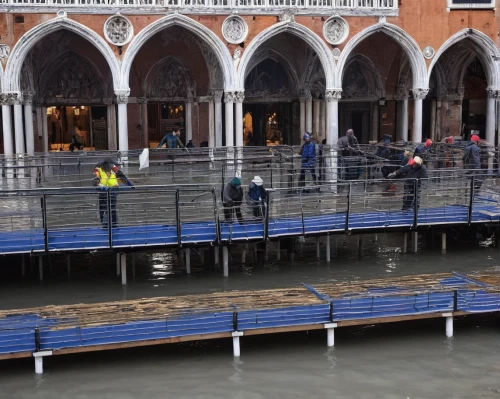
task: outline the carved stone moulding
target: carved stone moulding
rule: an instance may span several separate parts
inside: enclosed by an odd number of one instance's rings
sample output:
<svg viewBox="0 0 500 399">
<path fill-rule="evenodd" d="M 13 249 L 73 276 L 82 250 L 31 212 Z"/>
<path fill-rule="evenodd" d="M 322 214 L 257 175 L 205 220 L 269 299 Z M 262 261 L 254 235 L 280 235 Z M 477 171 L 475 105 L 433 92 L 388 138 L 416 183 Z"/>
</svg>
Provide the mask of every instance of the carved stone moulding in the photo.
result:
<svg viewBox="0 0 500 399">
<path fill-rule="evenodd" d="M 428 93 L 429 93 L 429 89 L 425 88 L 414 88 L 411 90 L 415 100 L 421 100 L 425 99 Z"/>
<path fill-rule="evenodd" d="M 222 34 L 225 39 L 228 43 L 234 44 L 238 44 L 243 42 L 246 38 L 248 34 L 248 26 L 245 20 L 239 16 L 235 15 L 227 16 L 222 25 Z"/>
<path fill-rule="evenodd" d="M 332 16 L 324 23 L 323 28 L 323 35 L 328 43 L 334 45 L 338 45 L 344 42 L 347 38 L 349 34 L 349 26 L 346 20 L 338 16 Z"/>
<path fill-rule="evenodd" d="M 329 89 L 325 91 L 325 101 L 327 102 L 338 101 L 341 99 L 342 95 L 342 90 L 340 89 Z"/>
<path fill-rule="evenodd" d="M 8 45 L 4 44 L 0 44 L 0 59 L 5 59 L 9 57 L 10 53 L 10 48 Z"/>
<path fill-rule="evenodd" d="M 423 54 L 426 59 L 430 59 L 434 56 L 435 52 L 434 48 L 430 46 L 426 46 L 423 50 Z"/>
<path fill-rule="evenodd" d="M 118 46 L 122 46 L 128 43 L 132 39 L 133 35 L 133 27 L 129 20 L 120 14 L 117 14 L 107 19 L 104 25 L 104 34 L 106 39 L 111 43 Z"/>
</svg>

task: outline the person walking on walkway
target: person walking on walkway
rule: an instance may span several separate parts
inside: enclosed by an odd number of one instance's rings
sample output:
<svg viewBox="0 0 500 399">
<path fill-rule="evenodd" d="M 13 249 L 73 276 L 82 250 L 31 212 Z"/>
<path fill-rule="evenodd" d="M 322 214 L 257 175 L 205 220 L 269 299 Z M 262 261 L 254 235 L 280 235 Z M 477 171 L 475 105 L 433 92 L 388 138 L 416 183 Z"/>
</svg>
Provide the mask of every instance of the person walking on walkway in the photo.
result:
<svg viewBox="0 0 500 399">
<path fill-rule="evenodd" d="M 164 144 L 166 144 L 166 148 L 177 148 L 179 145 L 179 148 L 186 148 L 180 139 L 180 125 L 178 124 L 177 123 L 175 128 L 171 133 L 167 133 L 160 142 L 157 147 L 157 148 L 161 148 Z"/>
<path fill-rule="evenodd" d="M 423 160 L 417 156 L 412 159 L 410 159 L 407 165 L 388 175 L 389 179 L 400 177 L 406 174 L 406 178 L 404 188 L 403 206 L 402 207 L 403 210 L 408 210 L 416 205 L 418 210 L 419 203 L 418 192 L 421 185 L 421 179 L 424 179 L 428 177 L 427 167 L 423 164 Z M 415 179 L 417 180 L 417 184 L 415 186 Z M 417 187 L 417 193 L 414 191 Z"/>
<path fill-rule="evenodd" d="M 353 129 L 348 129 L 345 136 L 340 137 L 337 142 L 337 146 L 342 150 L 342 154 L 343 156 L 347 156 L 351 155 L 353 149 L 355 150 L 359 150 L 359 144 L 357 139 L 354 133 Z"/>
<path fill-rule="evenodd" d="M 413 156 L 414 157 L 418 155 L 418 156 L 422 158 L 427 157 L 427 154 L 431 152 L 431 147 L 433 143 L 432 139 L 428 139 L 423 143 L 419 144 L 414 151 Z"/>
<path fill-rule="evenodd" d="M 234 222 L 234 213 L 240 224 L 244 221 L 241 212 L 241 206 L 243 198 L 243 191 L 241 187 L 241 181 L 238 177 L 234 177 L 225 187 L 222 193 L 222 199 L 224 211 L 225 221 L 228 222 Z"/>
<path fill-rule="evenodd" d="M 105 216 L 108 210 L 108 196 L 107 191 L 109 191 L 111 218 L 112 227 L 118 227 L 117 220 L 117 214 L 116 210 L 117 202 L 117 190 L 120 185 L 120 181 L 124 182 L 128 186 L 133 186 L 133 185 L 124 174 L 114 163 L 109 157 L 105 160 L 95 165 L 93 171 L 94 177 L 92 181 L 94 186 L 100 189 L 98 201 L 100 222 L 106 229 L 108 226 L 109 215 L 106 219 Z"/>
<path fill-rule="evenodd" d="M 317 184 L 317 180 L 315 171 L 316 153 L 315 146 L 311 139 L 310 133 L 306 132 L 303 137 L 304 143 L 301 148 L 299 154 L 302 157 L 301 162 L 301 169 L 299 183 L 300 188 L 305 186 L 305 178 L 306 170 L 310 172 L 313 179 L 315 185 Z"/>
<path fill-rule="evenodd" d="M 478 193 L 482 185 L 482 176 L 481 166 L 480 149 L 478 145 L 480 138 L 476 135 L 472 135 L 464 150 L 463 161 L 464 169 L 468 170 L 470 175 L 474 176 L 474 189 L 476 195 Z"/>
<path fill-rule="evenodd" d="M 247 204 L 252 207 L 253 216 L 257 218 L 262 218 L 264 213 L 262 209 L 267 194 L 265 189 L 263 185 L 263 179 L 259 176 L 255 176 L 250 185 L 247 195 Z"/>
</svg>

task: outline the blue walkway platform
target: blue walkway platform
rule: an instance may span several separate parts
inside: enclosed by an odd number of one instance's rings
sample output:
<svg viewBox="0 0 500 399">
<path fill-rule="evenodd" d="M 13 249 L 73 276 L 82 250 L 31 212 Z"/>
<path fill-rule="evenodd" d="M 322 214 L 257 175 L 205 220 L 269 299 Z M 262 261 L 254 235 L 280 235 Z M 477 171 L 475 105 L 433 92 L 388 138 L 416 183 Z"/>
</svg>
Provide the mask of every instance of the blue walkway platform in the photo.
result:
<svg viewBox="0 0 500 399">
<path fill-rule="evenodd" d="M 371 281 L 363 281 L 340 284 L 304 285 L 288 289 L 253 291 L 234 291 L 194 296 L 166 297 L 117 302 L 46 307 L 5 311 L 0 312 L 0 358 L 27 357 L 39 352 L 58 354 L 195 340 L 230 337 L 236 332 L 240 335 L 249 335 L 326 328 L 334 323 L 336 327 L 358 324 L 371 324 L 414 319 L 456 316 L 500 311 L 500 277 L 495 273 L 465 276 L 455 273 L 444 273 Z"/>
<path fill-rule="evenodd" d="M 45 228 L 5 232 L 0 232 L 0 254 L 19 253 L 34 253 L 156 246 L 169 247 L 177 247 L 183 245 L 207 245 L 284 237 L 359 231 L 390 229 L 415 229 L 421 226 L 438 225 L 453 225 L 477 223 L 500 223 L 500 207 L 494 203 L 482 203 L 472 205 L 472 210 L 465 206 L 453 205 L 442 207 L 420 209 L 416 215 L 413 210 L 405 211 L 397 211 L 357 213 L 340 212 L 336 213 L 322 213 L 314 216 L 271 218 L 260 221 L 249 221 L 245 223 L 206 222 L 180 223 L 176 225 L 167 225 L 149 224 L 111 228 L 89 227 L 61 228 Z"/>
</svg>

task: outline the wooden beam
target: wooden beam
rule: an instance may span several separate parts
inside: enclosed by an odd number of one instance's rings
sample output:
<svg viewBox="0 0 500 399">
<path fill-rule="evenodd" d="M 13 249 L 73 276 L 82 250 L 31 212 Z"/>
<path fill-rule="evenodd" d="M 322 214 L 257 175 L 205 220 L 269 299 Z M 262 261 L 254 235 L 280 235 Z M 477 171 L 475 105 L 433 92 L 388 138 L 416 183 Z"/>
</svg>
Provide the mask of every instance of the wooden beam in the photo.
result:
<svg viewBox="0 0 500 399">
<path fill-rule="evenodd" d="M 324 329 L 323 323 L 321 324 L 314 324 L 300 325 L 283 327 L 265 328 L 248 330 L 244 330 L 244 336 L 259 335 L 278 333 L 290 332 L 303 331 L 313 330 Z"/>
<path fill-rule="evenodd" d="M 27 352 L 21 352 L 5 354 L 0 354 L 0 360 L 16 359 L 21 358 L 28 358 L 33 356 L 33 352 L 31 351 Z"/>
</svg>

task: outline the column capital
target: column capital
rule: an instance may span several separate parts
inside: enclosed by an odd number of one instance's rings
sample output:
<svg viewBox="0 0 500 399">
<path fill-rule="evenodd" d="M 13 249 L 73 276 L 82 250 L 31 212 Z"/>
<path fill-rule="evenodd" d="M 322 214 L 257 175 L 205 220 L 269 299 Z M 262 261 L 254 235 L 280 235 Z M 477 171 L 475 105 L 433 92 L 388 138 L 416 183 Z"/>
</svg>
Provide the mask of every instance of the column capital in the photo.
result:
<svg viewBox="0 0 500 399">
<path fill-rule="evenodd" d="M 209 91 L 208 94 L 209 101 L 213 101 L 219 103 L 221 102 L 223 94 L 223 90 L 219 90 L 213 89 Z"/>
<path fill-rule="evenodd" d="M 395 93 L 394 99 L 397 101 L 403 101 L 408 99 L 409 97 L 409 91 L 408 87 L 402 86 L 398 86 L 396 90 L 396 95 Z"/>
<path fill-rule="evenodd" d="M 147 104 L 148 100 L 148 98 L 146 97 L 137 97 L 137 103 L 142 104 Z"/>
<path fill-rule="evenodd" d="M 227 103 L 242 103 L 244 99 L 244 91 L 227 91 L 225 92 L 224 93 L 224 102 Z"/>
<path fill-rule="evenodd" d="M 425 99 L 428 93 L 429 93 L 429 89 L 427 88 L 413 88 L 412 91 L 413 96 L 415 100 L 421 100 Z"/>
<path fill-rule="evenodd" d="M 299 92 L 299 99 L 300 101 L 304 101 L 308 100 L 312 98 L 311 91 L 308 89 L 300 89 Z"/>
<path fill-rule="evenodd" d="M 22 95 L 22 103 L 25 105 L 33 105 L 33 103 L 35 96 L 35 92 L 33 91 L 29 91 L 31 92 L 23 92 Z"/>
<path fill-rule="evenodd" d="M 19 92 L 5 92 L 0 94 L 0 101 L 1 105 L 9 105 L 20 104 L 21 100 L 21 93 Z"/>
<path fill-rule="evenodd" d="M 325 92 L 325 101 L 328 102 L 339 101 L 341 98 L 342 89 L 327 89 Z"/>
<path fill-rule="evenodd" d="M 127 104 L 128 102 L 129 97 L 130 93 L 130 89 L 118 89 L 120 90 L 115 90 L 116 102 L 119 104 Z"/>
<path fill-rule="evenodd" d="M 113 98 L 103 98 L 103 103 L 108 106 L 112 104 L 113 104 Z"/>
<path fill-rule="evenodd" d="M 487 94 L 489 99 L 500 99 L 500 89 L 489 87 L 491 88 L 487 88 Z"/>
</svg>

